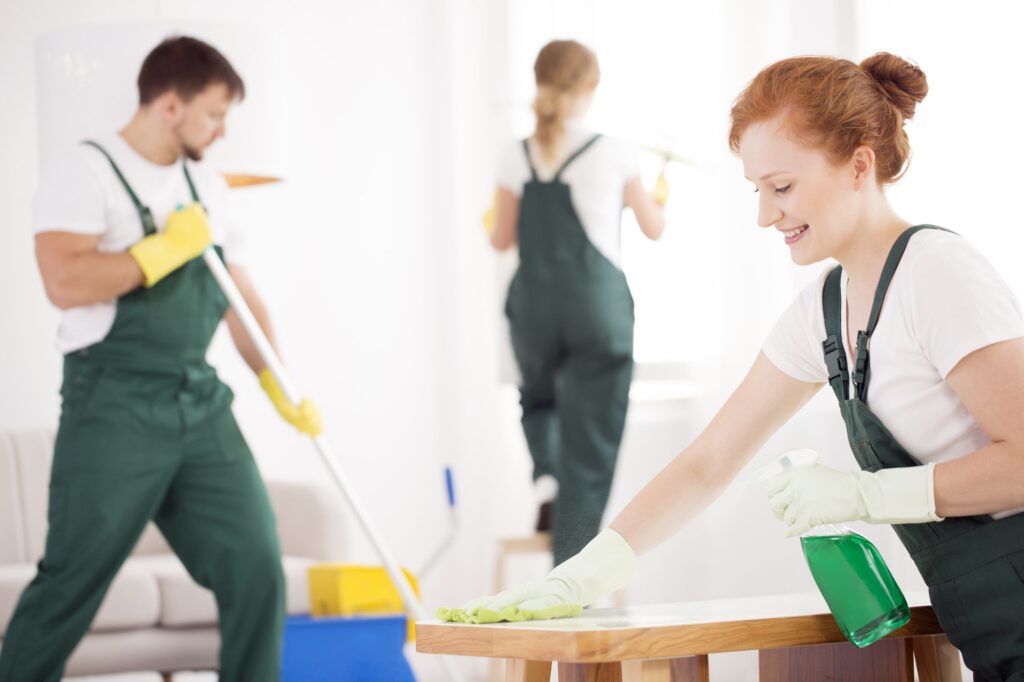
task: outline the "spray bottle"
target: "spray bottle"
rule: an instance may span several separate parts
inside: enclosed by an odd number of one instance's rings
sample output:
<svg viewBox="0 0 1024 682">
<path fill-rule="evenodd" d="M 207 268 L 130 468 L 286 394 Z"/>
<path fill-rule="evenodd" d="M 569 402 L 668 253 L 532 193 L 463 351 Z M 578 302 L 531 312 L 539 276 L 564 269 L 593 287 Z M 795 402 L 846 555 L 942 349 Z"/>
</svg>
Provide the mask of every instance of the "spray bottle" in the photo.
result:
<svg viewBox="0 0 1024 682">
<path fill-rule="evenodd" d="M 802 549 L 812 576 L 842 632 L 856 647 L 866 647 L 907 623 L 910 615 L 906 600 L 877 549 L 870 541 L 841 524 L 828 524 L 813 528 L 801 536 Z M 757 472 L 756 478 L 761 481 L 793 468 L 816 464 L 818 456 L 814 451 L 803 449 L 787 452 Z"/>
</svg>

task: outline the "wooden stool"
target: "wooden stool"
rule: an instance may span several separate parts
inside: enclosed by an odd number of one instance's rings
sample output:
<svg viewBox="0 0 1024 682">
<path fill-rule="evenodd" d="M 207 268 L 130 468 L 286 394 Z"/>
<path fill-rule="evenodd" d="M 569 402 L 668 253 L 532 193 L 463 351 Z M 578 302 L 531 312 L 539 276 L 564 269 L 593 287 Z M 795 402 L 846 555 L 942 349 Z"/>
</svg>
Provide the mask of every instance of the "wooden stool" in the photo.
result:
<svg viewBox="0 0 1024 682">
<path fill-rule="evenodd" d="M 531 536 L 499 539 L 498 543 L 499 547 L 496 560 L 494 593 L 496 594 L 506 588 L 505 581 L 505 565 L 508 558 L 515 555 L 525 555 L 541 553 L 551 554 L 551 543 L 550 532 L 538 532 Z"/>
</svg>

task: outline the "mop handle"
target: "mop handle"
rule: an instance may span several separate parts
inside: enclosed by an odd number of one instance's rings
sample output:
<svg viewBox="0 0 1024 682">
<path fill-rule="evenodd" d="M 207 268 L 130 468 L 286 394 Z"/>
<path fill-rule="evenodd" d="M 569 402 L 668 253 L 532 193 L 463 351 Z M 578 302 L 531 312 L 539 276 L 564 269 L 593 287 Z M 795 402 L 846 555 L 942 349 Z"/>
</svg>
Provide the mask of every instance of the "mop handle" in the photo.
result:
<svg viewBox="0 0 1024 682">
<path fill-rule="evenodd" d="M 385 567 L 413 620 L 427 620 L 427 615 L 404 575 L 385 547 L 364 508 L 337 462 L 328 444 L 321 434 L 313 438 L 321 456 Z M 212 247 L 208 247 L 203 254 L 203 258 L 214 278 L 251 339 L 274 376 L 288 400 L 297 406 L 301 398 L 285 372 L 284 368 L 223 263 Z M 459 679 L 445 657 L 444 663 L 453 679 Z"/>
<path fill-rule="evenodd" d="M 207 266 L 251 340 L 255 345 L 260 356 L 267 365 L 288 401 L 298 406 L 302 398 L 292 383 L 272 346 L 260 327 L 225 266 L 213 248 L 209 246 L 202 255 Z"/>
</svg>

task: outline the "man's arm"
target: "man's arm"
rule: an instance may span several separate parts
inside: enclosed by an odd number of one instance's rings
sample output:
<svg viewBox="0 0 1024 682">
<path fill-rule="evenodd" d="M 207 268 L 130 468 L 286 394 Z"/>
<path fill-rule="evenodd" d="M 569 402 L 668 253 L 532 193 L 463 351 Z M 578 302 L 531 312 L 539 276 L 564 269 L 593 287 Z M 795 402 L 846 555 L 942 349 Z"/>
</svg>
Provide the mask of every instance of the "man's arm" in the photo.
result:
<svg viewBox="0 0 1024 682">
<path fill-rule="evenodd" d="M 137 261 L 128 252 L 112 253 L 102 253 L 98 251 L 100 236 L 58 231 L 48 231 L 37 234 L 35 241 L 36 258 L 47 296 L 54 305 L 61 309 L 90 305 L 113 300 L 141 286 L 144 281 L 143 273 Z"/>
<path fill-rule="evenodd" d="M 272 326 L 268 310 L 245 269 L 241 266 L 229 264 L 227 269 L 261 329 L 277 353 L 277 349 L 274 339 Z M 259 374 L 267 365 L 259 353 L 257 348 L 243 326 L 235 311 L 229 308 L 225 316 L 234 344 L 245 361 L 255 374 Z"/>
<path fill-rule="evenodd" d="M 243 326 L 235 311 L 229 309 L 225 317 L 235 344 L 243 358 L 260 380 L 260 384 L 281 416 L 301 432 L 316 437 L 322 432 L 322 423 L 318 408 L 311 400 L 303 399 L 295 406 L 284 393 Z M 244 268 L 236 265 L 228 265 L 227 269 L 261 329 L 276 352 L 271 323 L 267 309 Z"/>
</svg>

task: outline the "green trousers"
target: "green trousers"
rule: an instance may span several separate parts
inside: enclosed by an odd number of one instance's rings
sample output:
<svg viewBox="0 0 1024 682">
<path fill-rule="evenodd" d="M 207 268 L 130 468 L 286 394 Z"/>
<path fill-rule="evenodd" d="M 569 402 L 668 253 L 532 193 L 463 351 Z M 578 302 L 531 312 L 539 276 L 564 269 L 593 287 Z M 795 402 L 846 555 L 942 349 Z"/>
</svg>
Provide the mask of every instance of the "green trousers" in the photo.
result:
<svg viewBox="0 0 1024 682">
<path fill-rule="evenodd" d="M 37 575 L 21 597 L 3 643 L 0 671 L 1 682 L 58 682 L 65 661 L 89 627 L 107 589 L 149 520 L 154 520 L 195 581 L 213 591 L 218 607 L 221 638 L 220 680 L 252 682 L 277 680 L 284 606 L 284 582 L 272 510 L 257 467 L 230 411 L 231 392 L 205 363 L 172 374 L 123 371 L 75 354 L 66 358 L 63 409 L 55 449 L 50 488 L 49 525 L 45 551 Z"/>
</svg>

